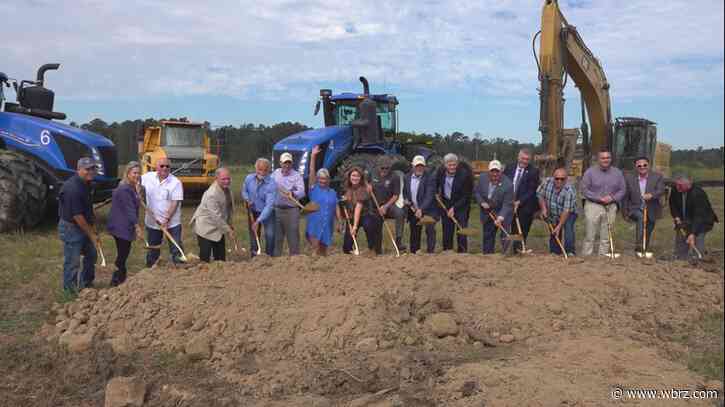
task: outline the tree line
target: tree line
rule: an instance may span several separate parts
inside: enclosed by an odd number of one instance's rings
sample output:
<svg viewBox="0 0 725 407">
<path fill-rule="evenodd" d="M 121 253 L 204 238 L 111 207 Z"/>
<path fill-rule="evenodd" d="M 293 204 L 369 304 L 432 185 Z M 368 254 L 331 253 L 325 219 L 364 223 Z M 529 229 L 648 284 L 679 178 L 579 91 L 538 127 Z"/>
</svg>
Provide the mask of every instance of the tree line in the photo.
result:
<svg viewBox="0 0 725 407">
<path fill-rule="evenodd" d="M 210 127 L 209 133 L 212 146 L 212 152 L 220 154 L 221 161 L 227 165 L 252 164 L 257 157 L 271 157 L 273 145 L 288 136 L 310 128 L 297 122 L 283 122 L 269 126 L 261 124 L 244 123 L 238 126 Z M 525 147 L 535 151 L 540 148 L 540 144 L 522 143 L 514 139 L 494 138 L 483 138 L 480 133 L 475 133 L 471 136 L 456 131 L 448 134 L 400 132 L 398 139 L 403 142 L 426 144 L 441 155 L 451 152 L 470 160 L 488 160 L 497 159 L 505 163 L 513 162 L 519 150 Z M 151 118 L 108 123 L 98 118 L 80 125 L 72 121 L 71 125 L 102 135 L 114 142 L 118 149 L 119 163 L 123 164 L 138 159 L 138 137 L 142 135 L 145 127 L 158 125 L 159 120 Z M 686 165 L 707 168 L 723 168 L 723 147 L 706 149 L 702 147 L 695 149 L 672 150 L 671 166 Z"/>
</svg>

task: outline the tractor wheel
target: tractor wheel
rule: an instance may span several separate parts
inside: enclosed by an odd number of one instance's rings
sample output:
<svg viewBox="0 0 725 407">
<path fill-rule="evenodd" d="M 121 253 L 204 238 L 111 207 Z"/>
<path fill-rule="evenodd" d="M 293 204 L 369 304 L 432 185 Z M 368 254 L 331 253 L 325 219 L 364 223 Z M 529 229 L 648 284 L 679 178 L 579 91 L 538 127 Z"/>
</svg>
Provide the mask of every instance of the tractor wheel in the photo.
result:
<svg viewBox="0 0 725 407">
<path fill-rule="evenodd" d="M 42 174 L 35 164 L 21 155 L 7 150 L 0 150 L 0 232 L 4 233 L 18 230 L 22 228 L 31 228 L 35 226 L 42 220 L 45 213 L 46 205 L 47 186 L 44 184 Z"/>
<path fill-rule="evenodd" d="M 339 187 L 340 191 L 344 191 L 345 177 L 348 171 L 354 167 L 358 167 L 364 172 L 366 180 L 370 180 L 373 174 L 374 169 L 379 155 L 369 154 L 353 154 L 344 159 L 340 165 L 336 168 L 336 180 Z"/>
</svg>

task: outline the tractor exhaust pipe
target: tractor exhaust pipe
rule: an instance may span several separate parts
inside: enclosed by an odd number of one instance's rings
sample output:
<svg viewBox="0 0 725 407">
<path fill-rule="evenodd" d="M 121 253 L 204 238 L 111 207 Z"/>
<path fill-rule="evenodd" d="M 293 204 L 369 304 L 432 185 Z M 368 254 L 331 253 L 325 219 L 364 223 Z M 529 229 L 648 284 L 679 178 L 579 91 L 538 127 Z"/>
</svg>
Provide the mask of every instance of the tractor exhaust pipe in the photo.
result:
<svg viewBox="0 0 725 407">
<path fill-rule="evenodd" d="M 362 76 L 358 78 L 363 85 L 363 92 L 365 96 L 369 96 L 369 84 L 366 78 Z"/>
<path fill-rule="evenodd" d="M 45 64 L 40 67 L 37 72 L 37 85 L 42 87 L 44 83 L 44 75 L 46 71 L 51 70 L 57 70 L 60 66 L 61 65 L 57 63 L 54 63 L 50 64 Z"/>
</svg>

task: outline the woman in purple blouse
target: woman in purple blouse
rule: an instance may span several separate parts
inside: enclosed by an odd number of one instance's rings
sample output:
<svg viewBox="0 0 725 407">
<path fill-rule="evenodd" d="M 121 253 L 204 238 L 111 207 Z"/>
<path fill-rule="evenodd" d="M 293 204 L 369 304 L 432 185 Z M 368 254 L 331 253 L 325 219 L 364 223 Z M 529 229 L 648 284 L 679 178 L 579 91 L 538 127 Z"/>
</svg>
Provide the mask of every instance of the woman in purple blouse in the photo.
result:
<svg viewBox="0 0 725 407">
<path fill-rule="evenodd" d="M 132 161 L 126 167 L 124 178 L 113 192 L 111 210 L 107 226 L 108 232 L 114 237 L 117 250 L 117 257 L 115 263 L 117 270 L 113 273 L 110 285 L 114 287 L 123 283 L 126 279 L 126 262 L 130 252 L 132 241 L 136 238 L 143 239 L 143 234 L 139 222 L 140 190 L 140 175 L 141 169 L 138 162 Z"/>
</svg>

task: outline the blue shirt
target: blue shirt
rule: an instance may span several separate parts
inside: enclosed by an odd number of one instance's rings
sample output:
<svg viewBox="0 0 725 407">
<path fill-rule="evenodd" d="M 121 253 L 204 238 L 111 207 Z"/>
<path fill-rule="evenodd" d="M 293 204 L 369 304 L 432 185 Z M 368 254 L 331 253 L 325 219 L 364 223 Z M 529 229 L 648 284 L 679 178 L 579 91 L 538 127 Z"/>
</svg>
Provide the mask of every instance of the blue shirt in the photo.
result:
<svg viewBox="0 0 725 407">
<path fill-rule="evenodd" d="M 255 212 L 259 212 L 258 220 L 260 223 L 265 221 L 271 216 L 277 193 L 275 183 L 271 176 L 266 176 L 259 183 L 255 173 L 248 175 L 245 179 L 241 193 L 243 199 L 252 203 L 251 209 Z"/>
</svg>

